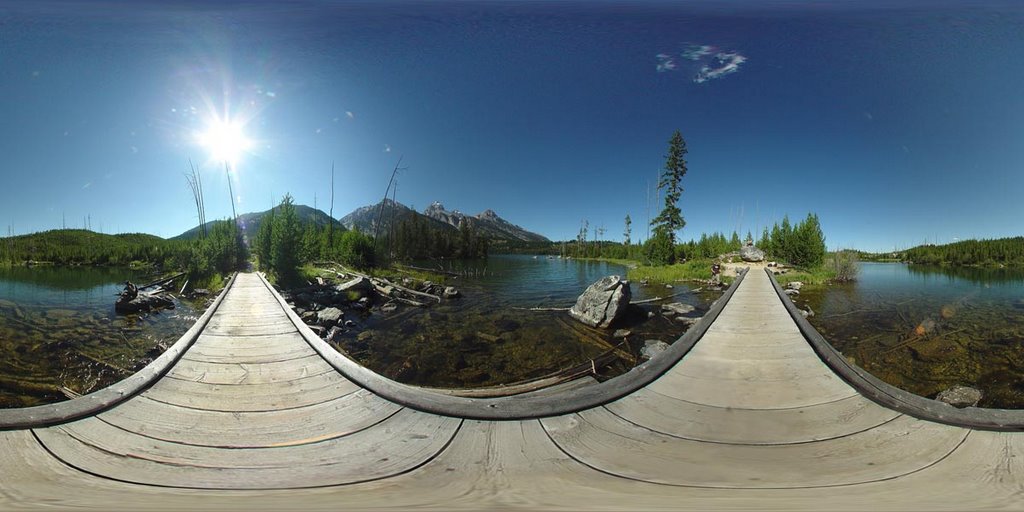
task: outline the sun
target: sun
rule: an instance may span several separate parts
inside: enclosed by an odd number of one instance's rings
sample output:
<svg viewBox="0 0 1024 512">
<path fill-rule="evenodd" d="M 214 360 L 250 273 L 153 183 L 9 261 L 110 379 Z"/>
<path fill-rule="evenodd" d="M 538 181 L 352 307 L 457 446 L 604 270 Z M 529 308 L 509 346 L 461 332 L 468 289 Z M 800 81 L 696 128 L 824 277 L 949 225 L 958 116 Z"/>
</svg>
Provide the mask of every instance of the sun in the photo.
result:
<svg viewBox="0 0 1024 512">
<path fill-rule="evenodd" d="M 211 160 L 224 162 L 234 165 L 238 160 L 252 145 L 252 141 L 245 136 L 242 124 L 225 119 L 214 118 L 203 132 L 198 135 L 198 143 L 206 148 L 210 155 Z"/>
</svg>

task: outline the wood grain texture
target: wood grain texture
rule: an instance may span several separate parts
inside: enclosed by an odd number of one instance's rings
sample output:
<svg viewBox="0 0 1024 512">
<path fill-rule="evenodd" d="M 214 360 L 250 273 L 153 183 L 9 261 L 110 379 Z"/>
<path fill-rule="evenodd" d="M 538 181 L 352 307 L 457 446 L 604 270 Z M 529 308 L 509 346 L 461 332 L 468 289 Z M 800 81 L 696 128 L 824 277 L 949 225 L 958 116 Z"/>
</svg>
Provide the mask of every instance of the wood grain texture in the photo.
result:
<svg viewBox="0 0 1024 512">
<path fill-rule="evenodd" d="M 97 416 L 102 421 L 129 432 L 156 439 L 186 444 L 231 448 L 278 446 L 314 438 L 341 437 L 377 424 L 395 413 L 401 408 L 364 390 L 301 407 L 253 412 L 227 412 L 185 408 L 151 400 L 143 396 Z"/>
<path fill-rule="evenodd" d="M 573 458 L 598 470 L 632 479 L 672 485 L 725 488 L 795 488 L 846 485 L 896 478 L 929 467 L 954 451 L 967 435 L 967 430 L 902 417 L 869 430 L 838 438 L 808 443 L 765 446 L 717 444 L 675 438 L 629 423 L 600 407 L 573 415 L 540 420 L 553 440 Z"/>
<path fill-rule="evenodd" d="M 625 420 L 657 432 L 686 439 L 719 443 L 744 444 L 787 444 L 817 441 L 845 436 L 879 426 L 900 416 L 898 412 L 878 407 L 872 402 L 858 395 L 823 404 L 787 409 L 749 409 L 711 406 L 675 399 L 647 388 L 621 400 L 605 405 L 607 409 Z"/>
<path fill-rule="evenodd" d="M 126 433 L 94 417 L 70 424 L 36 430 L 36 434 L 46 448 L 62 461 L 78 469 L 121 481 L 151 485 L 206 489 L 265 489 L 300 488 L 347 484 L 377 479 L 406 472 L 430 460 L 445 447 L 458 429 L 461 420 L 406 410 L 387 419 L 376 428 L 365 429 L 345 436 L 327 439 L 311 438 L 308 442 L 277 447 L 231 449 L 179 444 Z"/>
</svg>

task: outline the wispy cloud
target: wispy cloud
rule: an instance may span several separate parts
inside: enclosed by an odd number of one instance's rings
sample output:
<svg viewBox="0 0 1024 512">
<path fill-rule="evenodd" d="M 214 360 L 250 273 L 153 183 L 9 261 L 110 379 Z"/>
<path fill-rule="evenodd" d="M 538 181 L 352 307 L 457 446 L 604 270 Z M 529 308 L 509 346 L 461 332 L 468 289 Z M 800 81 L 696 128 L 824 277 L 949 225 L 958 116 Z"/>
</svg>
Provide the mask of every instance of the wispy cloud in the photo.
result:
<svg viewBox="0 0 1024 512">
<path fill-rule="evenodd" d="M 82 187 L 83 190 L 87 189 L 92 186 L 92 182 L 86 182 Z"/>
<path fill-rule="evenodd" d="M 346 111 L 345 114 L 348 119 L 350 119 L 350 120 L 355 118 L 355 114 L 354 113 L 350 111 Z"/>
<path fill-rule="evenodd" d="M 726 75 L 738 72 L 741 65 L 747 61 L 746 57 L 735 52 L 718 52 L 714 57 L 718 64 L 714 67 L 707 65 L 702 66 L 700 70 L 694 78 L 694 82 L 699 83 L 703 83 L 713 79 L 721 78 Z"/>
<path fill-rule="evenodd" d="M 695 45 L 691 44 L 680 54 L 686 59 L 694 61 L 698 61 L 706 56 L 711 55 L 715 52 L 715 47 L 708 45 Z"/>
<path fill-rule="evenodd" d="M 390 145 L 386 144 L 384 146 L 384 152 L 389 153 L 390 153 L 392 149 Z"/>
<path fill-rule="evenodd" d="M 658 72 L 663 72 L 676 70 L 677 66 L 675 62 L 671 56 L 663 53 L 658 53 L 656 57 L 658 61 L 656 68 Z"/>
<path fill-rule="evenodd" d="M 130 151 L 131 149 L 132 154 L 137 154 L 138 152 L 138 148 L 135 146 L 130 146 Z"/>
<path fill-rule="evenodd" d="M 684 60 L 678 61 L 676 56 L 665 53 L 660 53 L 655 56 L 657 60 L 656 67 L 656 72 L 670 72 L 681 70 L 693 73 L 693 82 L 700 84 L 738 72 L 743 64 L 747 61 L 747 57 L 737 51 L 723 50 L 713 45 L 693 44 L 687 44 L 684 49 L 678 56 Z M 687 61 L 694 63 L 689 65 Z"/>
</svg>

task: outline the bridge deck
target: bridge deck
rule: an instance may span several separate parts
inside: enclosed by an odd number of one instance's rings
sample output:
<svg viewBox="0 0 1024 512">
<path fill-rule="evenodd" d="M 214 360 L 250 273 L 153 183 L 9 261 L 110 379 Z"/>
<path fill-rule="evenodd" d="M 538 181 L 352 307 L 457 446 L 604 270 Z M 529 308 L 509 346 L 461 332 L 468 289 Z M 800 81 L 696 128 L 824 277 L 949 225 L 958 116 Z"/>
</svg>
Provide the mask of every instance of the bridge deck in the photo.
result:
<svg viewBox="0 0 1024 512">
<path fill-rule="evenodd" d="M 0 507 L 209 508 L 279 509 L 301 507 L 346 508 L 463 508 L 502 507 L 594 509 L 651 508 L 907 509 L 1021 508 L 1024 502 L 1024 434 L 973 430 L 916 419 L 868 401 L 825 366 L 802 336 L 763 272 L 750 272 L 710 329 L 685 357 L 647 387 L 600 407 L 552 417 L 506 421 L 477 421 L 422 412 L 387 401 L 341 375 L 314 350 L 293 324 L 273 293 L 256 274 L 239 274 L 197 341 L 163 378 L 135 397 L 96 415 L 50 427 L 0 431 Z"/>
</svg>

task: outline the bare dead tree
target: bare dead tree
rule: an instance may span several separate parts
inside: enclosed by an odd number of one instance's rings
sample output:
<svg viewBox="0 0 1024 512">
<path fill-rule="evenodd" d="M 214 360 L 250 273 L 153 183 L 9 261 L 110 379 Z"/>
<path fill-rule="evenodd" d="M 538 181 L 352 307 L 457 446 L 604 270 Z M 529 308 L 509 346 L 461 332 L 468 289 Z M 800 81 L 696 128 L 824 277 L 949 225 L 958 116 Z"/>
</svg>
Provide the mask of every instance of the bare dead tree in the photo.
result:
<svg viewBox="0 0 1024 512">
<path fill-rule="evenodd" d="M 401 162 L 404 157 L 404 155 L 399 158 L 393 171 L 380 206 L 377 218 L 374 227 L 374 248 L 377 249 L 377 241 L 379 234 L 379 230 L 383 219 L 384 209 L 389 193 L 390 194 L 393 183 L 398 172 L 401 168 L 400 167 Z"/>
<path fill-rule="evenodd" d="M 334 219 L 333 215 L 334 197 L 334 170 L 335 164 L 332 160 L 331 179 L 331 198 L 329 214 L 328 237 L 328 247 L 333 247 L 333 229 Z"/>
<path fill-rule="evenodd" d="M 204 211 L 200 178 L 190 158 L 189 160 L 191 174 L 185 172 L 185 177 L 193 196 L 194 201 L 197 212 L 197 217 L 200 227 L 199 231 L 200 237 L 205 238 L 206 234 Z"/>
</svg>

